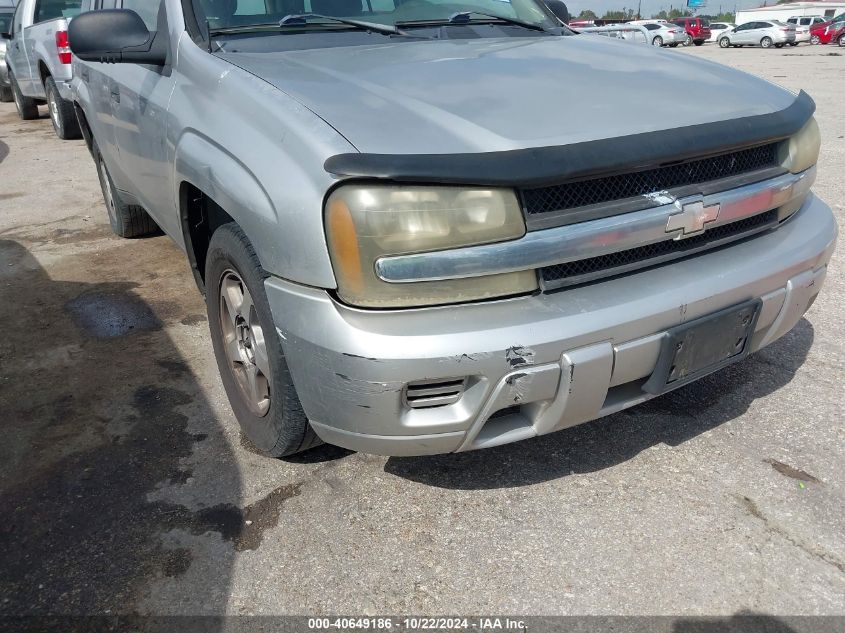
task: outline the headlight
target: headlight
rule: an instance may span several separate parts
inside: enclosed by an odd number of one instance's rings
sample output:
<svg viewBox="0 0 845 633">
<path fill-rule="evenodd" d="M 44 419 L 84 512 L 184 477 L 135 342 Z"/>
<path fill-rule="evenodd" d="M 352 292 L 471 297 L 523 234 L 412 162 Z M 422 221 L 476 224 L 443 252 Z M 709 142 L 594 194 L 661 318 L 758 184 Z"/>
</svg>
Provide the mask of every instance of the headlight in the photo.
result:
<svg viewBox="0 0 845 633">
<path fill-rule="evenodd" d="M 515 193 L 511 190 L 473 187 L 405 186 L 379 185 L 345 185 L 335 190 L 326 202 L 326 226 L 327 240 L 340 295 L 347 303 L 368 307 L 399 307 L 454 303 L 530 292 L 537 288 L 536 273 L 531 271 L 431 282 L 389 283 L 377 278 L 374 264 L 382 256 L 432 251 L 516 239 L 525 234 L 525 225 Z"/>
<path fill-rule="evenodd" d="M 811 118 L 802 129 L 782 144 L 780 152 L 781 164 L 792 173 L 800 173 L 817 163 L 820 149 L 820 132 L 815 118 Z"/>
</svg>

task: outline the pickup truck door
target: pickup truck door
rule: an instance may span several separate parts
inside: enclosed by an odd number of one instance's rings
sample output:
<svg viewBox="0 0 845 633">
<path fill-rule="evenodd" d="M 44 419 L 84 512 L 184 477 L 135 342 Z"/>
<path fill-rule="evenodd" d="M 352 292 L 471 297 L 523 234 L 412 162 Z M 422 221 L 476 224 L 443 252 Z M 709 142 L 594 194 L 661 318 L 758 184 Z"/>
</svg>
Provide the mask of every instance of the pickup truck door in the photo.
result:
<svg viewBox="0 0 845 633">
<path fill-rule="evenodd" d="M 26 50 L 27 44 L 25 37 L 25 28 L 31 25 L 32 7 L 35 0 L 22 0 L 18 5 L 13 18 L 12 40 L 7 45 L 8 63 L 23 94 L 28 95 L 32 92 L 32 74 Z"/>
<path fill-rule="evenodd" d="M 119 156 L 118 163 L 123 176 L 117 186 L 127 192 L 141 204 L 164 231 L 171 235 L 178 235 L 181 228 L 172 191 L 172 170 L 168 168 L 167 109 L 175 83 L 175 76 L 169 64 L 163 68 L 146 65 L 124 63 L 113 65 L 110 70 L 110 98 L 114 122 L 115 138 Z M 132 9 L 141 16 L 150 31 L 167 28 L 166 11 L 162 0 L 118 0 L 118 8 Z"/>
</svg>

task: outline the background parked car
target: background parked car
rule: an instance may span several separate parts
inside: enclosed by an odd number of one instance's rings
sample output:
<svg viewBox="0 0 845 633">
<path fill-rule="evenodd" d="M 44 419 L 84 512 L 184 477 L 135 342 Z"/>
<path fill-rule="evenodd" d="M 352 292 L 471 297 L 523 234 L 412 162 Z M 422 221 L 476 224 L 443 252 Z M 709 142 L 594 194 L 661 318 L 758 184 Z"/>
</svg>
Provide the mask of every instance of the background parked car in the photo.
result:
<svg viewBox="0 0 845 633">
<path fill-rule="evenodd" d="M 749 46 L 760 46 L 764 48 L 776 47 L 780 48 L 795 41 L 795 26 L 772 20 L 770 21 L 756 21 L 743 24 L 730 31 L 724 33 L 719 40 L 720 47 L 725 48 L 732 46 L 736 47 Z"/>
<path fill-rule="evenodd" d="M 734 29 L 736 25 L 732 23 L 724 22 L 719 23 L 711 23 L 710 28 L 711 34 L 707 41 L 710 42 L 718 42 L 720 35 L 725 32 L 729 30 Z"/>
<path fill-rule="evenodd" d="M 693 44 L 697 46 L 703 45 L 711 36 L 710 26 L 708 20 L 696 17 L 684 17 L 671 20 L 671 23 L 684 29 L 686 35 L 684 45 L 689 45 Z"/>
<path fill-rule="evenodd" d="M 58 137 L 64 139 L 81 138 L 81 133 L 73 106 L 70 86 L 71 74 L 71 54 L 67 34 L 69 20 L 80 12 L 82 0 L 21 0 L 16 9 L 12 23 L 11 39 L 7 40 L 7 51 L 6 62 L 9 68 L 11 88 L 19 116 L 25 120 L 39 117 L 38 107 L 39 103 L 47 103 L 54 129 Z"/>
<path fill-rule="evenodd" d="M 8 39 L 0 37 L 0 102 L 7 102 L 12 101 L 12 93 L 8 78 L 8 68 L 5 59 Z M 7 33 L 11 31 L 12 20 L 15 8 L 14 4 L 8 0 L 0 0 L 0 33 Z"/>
<path fill-rule="evenodd" d="M 826 19 L 821 16 L 796 16 L 788 19 L 786 23 L 795 25 L 796 29 L 796 41 L 790 45 L 797 46 L 798 43 L 805 42 L 809 42 L 811 37 L 811 28 L 817 25 L 825 23 Z"/>
<path fill-rule="evenodd" d="M 660 21 L 636 21 L 630 23 L 642 26 L 648 30 L 651 44 L 657 46 L 665 46 L 676 47 L 684 42 L 686 38 L 686 33 L 682 28 L 668 22 Z"/>
<path fill-rule="evenodd" d="M 812 27 L 810 40 L 812 44 L 828 44 L 832 42 L 837 43 L 841 46 L 845 46 L 843 42 L 843 34 L 845 34 L 845 15 L 841 21 L 826 22 Z"/>
</svg>

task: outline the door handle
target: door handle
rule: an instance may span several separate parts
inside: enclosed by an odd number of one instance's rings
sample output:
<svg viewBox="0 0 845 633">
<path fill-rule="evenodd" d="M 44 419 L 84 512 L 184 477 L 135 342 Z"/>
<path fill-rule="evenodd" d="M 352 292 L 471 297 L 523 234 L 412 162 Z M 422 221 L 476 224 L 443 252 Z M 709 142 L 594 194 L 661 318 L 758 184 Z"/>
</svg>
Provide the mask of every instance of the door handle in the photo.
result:
<svg viewBox="0 0 845 633">
<path fill-rule="evenodd" d="M 119 88 L 116 86 L 112 86 L 110 89 L 111 99 L 117 103 L 121 102 L 120 101 L 120 97 Z"/>
</svg>

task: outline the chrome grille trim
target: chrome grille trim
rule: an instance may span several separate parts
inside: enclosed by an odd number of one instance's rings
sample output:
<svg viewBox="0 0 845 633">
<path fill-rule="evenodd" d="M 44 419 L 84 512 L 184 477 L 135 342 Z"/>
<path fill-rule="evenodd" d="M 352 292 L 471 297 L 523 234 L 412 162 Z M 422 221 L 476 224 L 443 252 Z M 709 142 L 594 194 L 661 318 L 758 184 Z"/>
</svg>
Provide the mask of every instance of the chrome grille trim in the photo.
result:
<svg viewBox="0 0 845 633">
<path fill-rule="evenodd" d="M 668 217 L 682 212 L 686 199 L 672 199 L 664 204 L 643 210 L 576 224 L 530 232 L 518 240 L 425 253 L 381 257 L 376 263 L 376 273 L 384 281 L 391 283 L 410 283 L 482 276 L 540 268 L 599 256 L 700 233 L 685 233 L 681 230 L 667 232 Z M 720 205 L 718 218 L 706 225 L 705 230 L 764 213 L 807 195 L 815 179 L 817 169 L 813 167 L 799 174 L 789 174 L 722 192 L 696 197 L 705 206 Z"/>
</svg>

